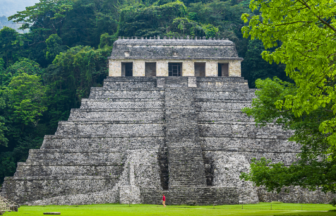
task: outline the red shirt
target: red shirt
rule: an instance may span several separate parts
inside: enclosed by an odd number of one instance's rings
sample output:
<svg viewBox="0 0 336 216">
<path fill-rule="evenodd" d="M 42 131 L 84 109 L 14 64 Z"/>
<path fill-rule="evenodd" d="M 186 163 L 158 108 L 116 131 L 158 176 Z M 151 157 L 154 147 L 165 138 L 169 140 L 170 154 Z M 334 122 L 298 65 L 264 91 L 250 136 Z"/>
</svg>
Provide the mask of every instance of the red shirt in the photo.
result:
<svg viewBox="0 0 336 216">
<path fill-rule="evenodd" d="M 166 201 L 166 199 L 164 195 L 162 198 L 163 201 Z"/>
</svg>

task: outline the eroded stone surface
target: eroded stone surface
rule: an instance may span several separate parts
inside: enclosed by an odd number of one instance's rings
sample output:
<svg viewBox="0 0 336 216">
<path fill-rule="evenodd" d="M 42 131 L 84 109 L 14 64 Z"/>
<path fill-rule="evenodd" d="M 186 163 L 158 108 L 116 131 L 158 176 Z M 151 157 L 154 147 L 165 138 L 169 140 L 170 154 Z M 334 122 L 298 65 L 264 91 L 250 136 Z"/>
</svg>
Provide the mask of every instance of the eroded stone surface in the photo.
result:
<svg viewBox="0 0 336 216">
<path fill-rule="evenodd" d="M 239 196 L 239 201 L 246 203 L 258 203 L 259 201 L 257 191 L 251 182 L 242 181 L 239 177 L 242 172 L 249 172 L 250 168 L 249 161 L 245 157 L 245 156 L 238 153 L 218 152 L 211 153 L 206 156 L 211 158 L 213 165 L 214 173 L 213 186 L 230 187 L 236 188 Z"/>
</svg>

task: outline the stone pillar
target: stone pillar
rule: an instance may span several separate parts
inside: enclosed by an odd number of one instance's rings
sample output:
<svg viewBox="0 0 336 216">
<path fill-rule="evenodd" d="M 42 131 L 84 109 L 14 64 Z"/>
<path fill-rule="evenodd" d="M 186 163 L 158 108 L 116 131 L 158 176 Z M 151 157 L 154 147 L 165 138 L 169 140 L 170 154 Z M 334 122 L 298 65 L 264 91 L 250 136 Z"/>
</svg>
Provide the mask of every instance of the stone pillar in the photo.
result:
<svg viewBox="0 0 336 216">
<path fill-rule="evenodd" d="M 182 76 L 195 76 L 194 62 L 190 61 L 183 61 L 182 64 Z"/>
<path fill-rule="evenodd" d="M 206 63 L 206 67 L 205 76 L 208 77 L 217 77 L 218 75 L 218 62 L 216 61 L 207 61 Z"/>
<path fill-rule="evenodd" d="M 111 60 L 109 60 L 109 76 L 117 77 L 121 77 L 121 61 Z"/>
<path fill-rule="evenodd" d="M 156 62 L 157 66 L 156 76 L 166 76 L 170 75 L 168 73 L 168 61 L 158 61 Z"/>
<path fill-rule="evenodd" d="M 137 77 L 138 76 L 145 76 L 145 61 L 140 60 L 137 60 L 133 61 L 133 76 Z"/>
<path fill-rule="evenodd" d="M 230 61 L 229 64 L 229 77 L 241 77 L 241 61 L 239 60 L 233 60 L 235 61 Z"/>
</svg>

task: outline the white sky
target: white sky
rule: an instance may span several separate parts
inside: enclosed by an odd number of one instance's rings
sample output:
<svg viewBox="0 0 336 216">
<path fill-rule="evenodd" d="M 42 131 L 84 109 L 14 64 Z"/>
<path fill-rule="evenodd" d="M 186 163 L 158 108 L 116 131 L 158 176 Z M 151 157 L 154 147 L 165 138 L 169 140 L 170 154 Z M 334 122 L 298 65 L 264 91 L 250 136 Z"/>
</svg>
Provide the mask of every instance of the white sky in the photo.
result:
<svg viewBox="0 0 336 216">
<path fill-rule="evenodd" d="M 22 11 L 25 10 L 25 7 L 34 5 L 36 3 L 40 1 L 38 0 L 0 0 L 0 16 L 5 16 L 7 17 L 13 15 L 18 11 Z"/>
</svg>

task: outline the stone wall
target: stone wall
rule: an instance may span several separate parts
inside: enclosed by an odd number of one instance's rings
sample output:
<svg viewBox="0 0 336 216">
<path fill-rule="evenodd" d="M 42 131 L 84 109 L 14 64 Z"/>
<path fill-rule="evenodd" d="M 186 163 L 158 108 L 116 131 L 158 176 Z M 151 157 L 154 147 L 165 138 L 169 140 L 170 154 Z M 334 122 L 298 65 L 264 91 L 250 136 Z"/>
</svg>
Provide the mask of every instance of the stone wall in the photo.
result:
<svg viewBox="0 0 336 216">
<path fill-rule="evenodd" d="M 295 187 L 291 186 L 293 187 L 284 187 L 280 193 L 271 192 L 267 192 L 264 187 L 263 189 L 262 187 L 257 189 L 258 191 L 259 202 L 267 202 L 278 201 L 288 203 L 324 203 L 328 204 L 332 199 L 336 198 L 335 194 L 329 192 L 327 193 L 322 192 L 320 188 L 316 188 L 316 190 L 314 191 L 309 191 L 308 189 L 304 189 L 300 187 Z"/>
<path fill-rule="evenodd" d="M 250 166 L 249 161 L 245 157 L 245 156 L 238 153 L 224 152 L 206 152 L 205 157 L 210 159 L 209 168 L 211 168 L 213 177 L 212 185 L 216 187 L 229 187 L 236 188 L 239 196 L 239 201 L 246 203 L 257 203 L 259 202 L 257 190 L 253 185 L 252 182 L 247 182 L 240 180 L 239 176 L 243 172 L 249 172 Z"/>
<path fill-rule="evenodd" d="M 109 61 L 109 76 L 114 77 L 121 77 L 122 73 L 121 64 L 119 61 Z"/>
<path fill-rule="evenodd" d="M 229 76 L 232 77 L 241 77 L 241 62 L 239 61 L 230 61 L 229 64 Z"/>
</svg>

